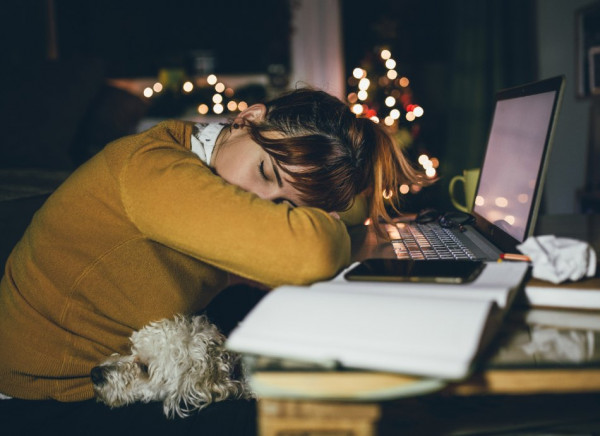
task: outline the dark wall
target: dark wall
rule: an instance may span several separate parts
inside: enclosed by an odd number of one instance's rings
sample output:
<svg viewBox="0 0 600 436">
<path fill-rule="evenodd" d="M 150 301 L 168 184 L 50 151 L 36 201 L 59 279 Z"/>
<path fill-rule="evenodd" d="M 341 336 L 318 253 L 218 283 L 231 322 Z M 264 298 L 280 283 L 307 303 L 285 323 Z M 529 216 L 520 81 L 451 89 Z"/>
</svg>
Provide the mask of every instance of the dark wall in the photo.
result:
<svg viewBox="0 0 600 436">
<path fill-rule="evenodd" d="M 290 12 L 288 1 L 266 0 L 255 2 L 239 0 L 216 1 L 178 0 L 20 0 L 2 3 L 2 15 L 5 50 L 12 64 L 27 59 L 40 59 L 45 56 L 47 43 L 48 4 L 53 5 L 56 28 L 58 53 L 61 58 L 84 56 L 98 57 L 106 62 L 108 75 L 115 77 L 153 76 L 164 66 L 190 66 L 194 52 L 208 50 L 214 55 L 216 71 L 224 73 L 266 72 L 268 65 L 275 63 L 289 65 Z"/>
</svg>

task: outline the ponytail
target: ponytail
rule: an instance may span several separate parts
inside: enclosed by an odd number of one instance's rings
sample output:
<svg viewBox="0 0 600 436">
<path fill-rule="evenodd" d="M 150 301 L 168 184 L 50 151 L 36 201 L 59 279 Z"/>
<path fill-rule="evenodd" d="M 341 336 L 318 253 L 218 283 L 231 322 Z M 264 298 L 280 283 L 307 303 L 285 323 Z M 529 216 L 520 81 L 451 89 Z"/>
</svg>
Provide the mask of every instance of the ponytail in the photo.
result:
<svg viewBox="0 0 600 436">
<path fill-rule="evenodd" d="M 355 123 L 360 126 L 362 142 L 361 149 L 371 151 L 370 166 L 362 171 L 370 177 L 364 191 L 368 196 L 368 211 L 370 220 L 379 234 L 383 235 L 384 233 L 380 224 L 380 219 L 391 223 L 390 209 L 393 214 L 401 214 L 399 190 L 400 185 L 427 185 L 432 183 L 423 173 L 412 166 L 400 147 L 392 138 L 383 127 L 365 118 L 356 118 Z"/>
</svg>

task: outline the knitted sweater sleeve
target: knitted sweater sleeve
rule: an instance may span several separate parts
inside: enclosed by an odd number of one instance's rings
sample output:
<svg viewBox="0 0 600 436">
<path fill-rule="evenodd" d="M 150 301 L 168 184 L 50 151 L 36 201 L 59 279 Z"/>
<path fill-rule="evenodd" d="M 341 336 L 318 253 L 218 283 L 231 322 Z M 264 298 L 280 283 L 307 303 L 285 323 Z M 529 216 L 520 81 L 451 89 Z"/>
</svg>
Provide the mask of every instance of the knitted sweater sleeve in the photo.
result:
<svg viewBox="0 0 600 436">
<path fill-rule="evenodd" d="M 150 134 L 135 137 L 139 144 L 122 167 L 119 177 L 122 201 L 130 219 L 146 237 L 203 261 L 225 271 L 273 286 L 284 284 L 306 284 L 329 278 L 350 262 L 350 240 L 344 224 L 320 209 L 304 207 L 293 208 L 285 204 L 275 204 L 228 183 L 216 175 L 185 147 L 179 143 L 167 127 L 156 129 Z"/>
</svg>

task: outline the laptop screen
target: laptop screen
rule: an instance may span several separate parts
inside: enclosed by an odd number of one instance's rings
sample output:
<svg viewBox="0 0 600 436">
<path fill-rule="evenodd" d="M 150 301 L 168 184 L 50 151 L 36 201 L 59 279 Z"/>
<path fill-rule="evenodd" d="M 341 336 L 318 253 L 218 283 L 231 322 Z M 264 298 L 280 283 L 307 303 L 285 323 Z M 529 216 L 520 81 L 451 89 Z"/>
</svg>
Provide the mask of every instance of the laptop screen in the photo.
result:
<svg viewBox="0 0 600 436">
<path fill-rule="evenodd" d="M 530 223 L 539 203 L 539 194 L 544 164 L 560 88 L 551 90 L 546 87 L 546 91 L 530 94 L 504 96 L 500 93 L 497 101 L 473 210 L 474 214 L 482 217 L 489 223 L 505 232 L 517 241 L 522 242 L 530 232 Z"/>
</svg>

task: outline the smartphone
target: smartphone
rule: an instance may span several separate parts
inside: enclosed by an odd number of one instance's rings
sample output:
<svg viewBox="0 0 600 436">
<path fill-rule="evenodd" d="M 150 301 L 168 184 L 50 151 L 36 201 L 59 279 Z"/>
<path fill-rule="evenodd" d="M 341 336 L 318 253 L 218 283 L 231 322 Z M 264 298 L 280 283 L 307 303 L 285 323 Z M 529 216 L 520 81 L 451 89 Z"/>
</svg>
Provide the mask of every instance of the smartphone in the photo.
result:
<svg viewBox="0 0 600 436">
<path fill-rule="evenodd" d="M 485 263 L 481 261 L 459 260 L 416 260 L 373 258 L 364 261 L 347 272 L 344 276 L 349 281 L 374 281 L 452 283 L 456 284 L 471 282 L 478 276 L 485 267 Z"/>
</svg>

